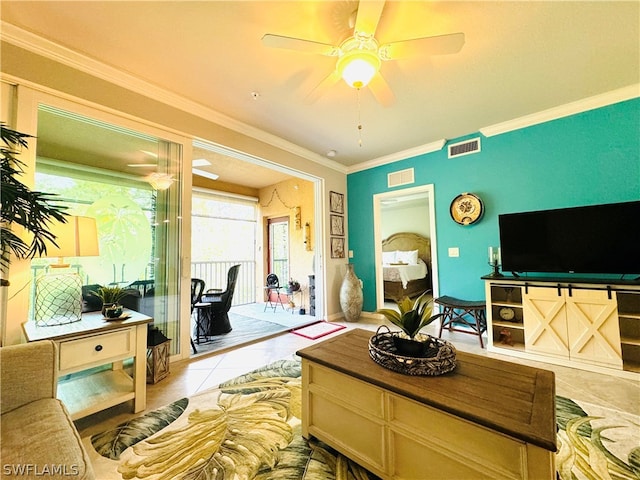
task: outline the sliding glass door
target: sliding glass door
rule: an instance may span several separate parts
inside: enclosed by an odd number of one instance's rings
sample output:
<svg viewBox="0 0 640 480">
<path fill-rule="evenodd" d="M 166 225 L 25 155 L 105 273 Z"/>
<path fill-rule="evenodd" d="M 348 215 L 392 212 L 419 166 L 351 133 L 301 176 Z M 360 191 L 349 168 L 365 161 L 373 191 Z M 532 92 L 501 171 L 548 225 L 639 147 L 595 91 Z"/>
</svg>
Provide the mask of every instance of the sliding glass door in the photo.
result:
<svg viewBox="0 0 640 480">
<path fill-rule="evenodd" d="M 57 195 L 68 208 L 68 214 L 94 217 L 97 224 L 100 255 L 95 257 L 65 258 L 81 277 L 85 285 L 114 285 L 138 289 L 141 296 L 138 310 L 153 317 L 155 326 L 172 340 L 172 353 L 178 353 L 180 344 L 180 260 L 182 228 L 181 197 L 182 145 L 151 135 L 94 119 L 55 107 L 40 104 L 38 112 L 35 189 Z M 34 280 L 45 273 L 53 259 L 33 259 L 32 272 Z M 166 185 L 150 182 L 152 174 L 167 181 Z"/>
</svg>

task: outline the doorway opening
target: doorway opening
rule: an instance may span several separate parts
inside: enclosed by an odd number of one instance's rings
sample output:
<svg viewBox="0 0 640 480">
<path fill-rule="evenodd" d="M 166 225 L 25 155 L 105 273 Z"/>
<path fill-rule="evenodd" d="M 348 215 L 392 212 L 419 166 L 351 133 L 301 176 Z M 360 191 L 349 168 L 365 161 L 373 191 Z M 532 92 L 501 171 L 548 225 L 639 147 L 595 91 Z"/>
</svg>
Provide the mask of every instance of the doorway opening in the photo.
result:
<svg viewBox="0 0 640 480">
<path fill-rule="evenodd" d="M 438 281 L 437 245 L 435 221 L 434 189 L 432 184 L 381 193 L 374 195 L 374 234 L 376 277 L 376 309 L 385 308 L 385 293 L 383 247 L 383 241 L 399 233 L 412 233 L 428 240 L 430 249 L 430 253 L 427 267 L 431 282 L 432 295 L 436 298 L 439 290 Z"/>
</svg>

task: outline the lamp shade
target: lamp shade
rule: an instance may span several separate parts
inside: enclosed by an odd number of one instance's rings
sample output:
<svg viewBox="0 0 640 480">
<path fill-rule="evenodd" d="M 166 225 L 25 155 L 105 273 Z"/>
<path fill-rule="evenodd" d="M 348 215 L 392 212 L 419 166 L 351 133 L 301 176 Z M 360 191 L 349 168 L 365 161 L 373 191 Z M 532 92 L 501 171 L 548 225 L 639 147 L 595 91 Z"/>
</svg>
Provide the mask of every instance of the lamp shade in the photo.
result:
<svg viewBox="0 0 640 480">
<path fill-rule="evenodd" d="M 51 225 L 50 231 L 56 238 L 55 240 L 58 246 L 48 243 L 45 257 L 49 258 L 56 257 L 74 257 L 95 256 L 99 256 L 99 249 L 96 220 L 94 218 L 81 216 L 69 216 L 66 223 L 56 222 Z"/>
</svg>

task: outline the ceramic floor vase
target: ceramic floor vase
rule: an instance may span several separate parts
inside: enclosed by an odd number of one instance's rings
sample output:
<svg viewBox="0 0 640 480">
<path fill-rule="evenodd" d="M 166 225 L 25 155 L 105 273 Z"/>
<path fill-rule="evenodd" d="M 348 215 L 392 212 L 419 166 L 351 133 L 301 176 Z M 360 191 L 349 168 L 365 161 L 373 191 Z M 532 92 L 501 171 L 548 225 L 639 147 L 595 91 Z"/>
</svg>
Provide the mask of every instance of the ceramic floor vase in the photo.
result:
<svg viewBox="0 0 640 480">
<path fill-rule="evenodd" d="M 347 270 L 343 279 L 340 290 L 340 304 L 346 320 L 352 322 L 358 320 L 362 311 L 363 301 L 363 294 L 360 279 L 355 275 L 353 264 L 347 264 Z"/>
</svg>

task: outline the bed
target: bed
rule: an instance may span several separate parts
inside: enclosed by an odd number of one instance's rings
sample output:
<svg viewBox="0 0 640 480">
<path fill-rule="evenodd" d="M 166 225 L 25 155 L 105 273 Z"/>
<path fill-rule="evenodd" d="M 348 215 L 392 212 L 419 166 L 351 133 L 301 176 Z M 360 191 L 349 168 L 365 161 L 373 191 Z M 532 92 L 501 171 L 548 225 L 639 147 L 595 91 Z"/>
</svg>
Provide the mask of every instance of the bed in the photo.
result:
<svg viewBox="0 0 640 480">
<path fill-rule="evenodd" d="M 384 300 L 398 301 L 405 296 L 413 298 L 432 288 L 431 273 L 431 250 L 430 239 L 416 233 L 400 232 L 391 235 L 382 242 L 382 249 L 384 292 Z"/>
</svg>

